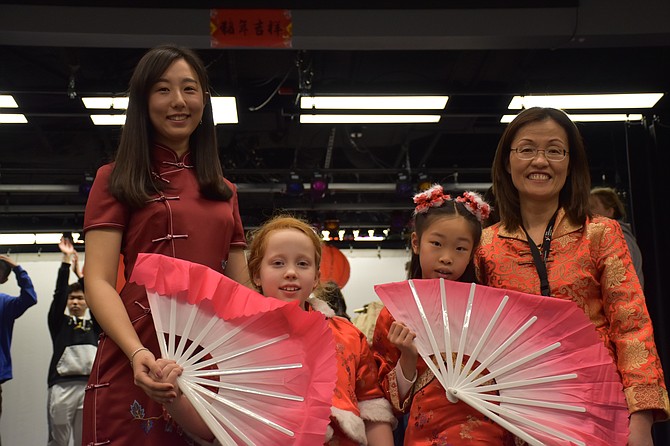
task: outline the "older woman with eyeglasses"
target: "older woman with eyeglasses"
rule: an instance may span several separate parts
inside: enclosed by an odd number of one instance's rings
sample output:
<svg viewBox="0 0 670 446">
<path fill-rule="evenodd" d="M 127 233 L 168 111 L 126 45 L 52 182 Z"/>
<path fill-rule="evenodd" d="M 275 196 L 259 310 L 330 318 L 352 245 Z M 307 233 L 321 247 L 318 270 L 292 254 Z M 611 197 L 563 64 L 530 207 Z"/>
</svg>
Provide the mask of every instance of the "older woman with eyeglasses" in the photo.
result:
<svg viewBox="0 0 670 446">
<path fill-rule="evenodd" d="M 623 382 L 624 391 L 631 415 L 629 445 L 652 445 L 651 426 L 653 422 L 668 419 L 670 411 L 661 365 L 654 341 L 652 324 L 645 303 L 645 299 L 621 230 L 616 221 L 600 217 L 592 217 L 589 210 L 590 175 L 585 149 L 578 129 L 564 112 L 549 108 L 530 108 L 522 112 L 508 125 L 499 142 L 492 167 L 493 190 L 496 196 L 500 222 L 484 230 L 475 259 L 479 281 L 485 285 L 574 301 L 584 310 L 612 355 Z"/>
</svg>

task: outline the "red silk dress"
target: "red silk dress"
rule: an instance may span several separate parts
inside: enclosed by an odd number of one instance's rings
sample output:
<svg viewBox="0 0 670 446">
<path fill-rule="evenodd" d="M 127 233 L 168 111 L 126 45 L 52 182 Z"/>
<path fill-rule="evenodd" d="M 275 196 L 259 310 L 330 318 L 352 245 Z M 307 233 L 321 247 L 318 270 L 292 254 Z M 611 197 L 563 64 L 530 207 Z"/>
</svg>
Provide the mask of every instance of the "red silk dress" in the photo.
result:
<svg viewBox="0 0 670 446">
<path fill-rule="evenodd" d="M 121 251 L 124 257 L 126 281 L 131 276 L 138 253 L 157 253 L 202 264 L 222 273 L 231 247 L 245 247 L 245 240 L 234 185 L 225 181 L 235 193 L 229 201 L 212 201 L 201 196 L 189 153 L 179 157 L 169 148 L 156 145 L 151 153 L 154 178 L 168 186 L 141 209 L 131 209 L 117 201 L 108 191 L 108 182 L 114 164 L 104 165 L 99 169 L 88 200 L 85 216 L 84 231 L 99 229 L 115 229 L 123 232 Z M 126 356 L 111 339 L 102 334 L 85 395 L 83 427 L 83 445 L 152 445 L 159 446 L 191 444 L 190 440 L 170 418 L 165 416 L 161 405 L 151 400 L 133 381 L 133 373 Z M 120 294 L 131 321 L 143 344 L 158 358 L 160 352 L 145 290 L 133 283 L 126 283 Z"/>
<path fill-rule="evenodd" d="M 670 412 L 660 359 L 654 342 L 652 325 L 641 288 L 621 229 L 617 221 L 602 217 L 589 218 L 584 226 L 570 223 L 562 208 L 558 213 L 547 262 L 548 279 L 552 297 L 575 301 L 593 322 L 599 335 L 610 352 L 622 377 L 624 390 L 630 412 L 653 409 L 656 421 L 667 419 Z M 475 262 L 480 284 L 540 295 L 540 282 L 523 228 L 510 232 L 497 224 L 484 230 L 480 245 L 475 254 Z"/>
<path fill-rule="evenodd" d="M 396 374 L 396 365 L 400 357 L 400 352 L 388 339 L 388 333 L 391 325 L 394 320 L 387 308 L 383 308 L 378 317 L 373 338 L 373 353 L 379 369 L 379 380 L 386 396 L 397 413 L 410 413 L 403 443 L 408 446 L 448 446 L 471 445 L 503 445 L 505 440 L 505 430 L 480 413 L 461 401 L 454 403 L 449 402 L 444 389 L 420 356 L 417 362 L 417 379 L 404 399 L 400 400 Z"/>
<path fill-rule="evenodd" d="M 356 446 L 367 443 L 365 428 L 365 422 L 386 422 L 394 426 L 397 420 L 377 381 L 377 368 L 365 335 L 345 318 L 335 316 L 334 311 L 323 301 L 313 298 L 307 301 L 309 311 L 319 311 L 327 317 L 335 341 L 337 364 L 337 377 L 331 412 L 331 419 L 325 444 L 329 446 Z"/>
</svg>

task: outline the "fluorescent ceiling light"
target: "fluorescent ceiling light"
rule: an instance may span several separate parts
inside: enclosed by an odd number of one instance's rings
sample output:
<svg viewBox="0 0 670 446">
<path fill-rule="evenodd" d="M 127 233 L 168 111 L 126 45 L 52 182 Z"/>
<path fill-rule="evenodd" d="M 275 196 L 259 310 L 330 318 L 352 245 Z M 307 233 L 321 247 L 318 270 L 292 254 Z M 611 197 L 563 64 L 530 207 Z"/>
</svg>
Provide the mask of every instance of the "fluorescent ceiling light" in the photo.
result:
<svg viewBox="0 0 670 446">
<path fill-rule="evenodd" d="M 0 123 L 9 124 L 24 124 L 28 122 L 24 114 L 8 114 L 0 113 Z"/>
<path fill-rule="evenodd" d="M 91 119 L 95 125 L 124 125 L 126 117 L 124 114 L 116 114 L 114 115 L 90 115 Z"/>
<path fill-rule="evenodd" d="M 18 108 L 18 105 L 14 99 L 12 95 L 0 95 L 0 108 Z"/>
<path fill-rule="evenodd" d="M 128 105 L 128 97 L 81 97 L 82 101 L 84 105 L 87 109 L 127 109 Z"/>
<path fill-rule="evenodd" d="M 0 245 L 18 245 L 35 244 L 35 234 L 0 234 Z"/>
<path fill-rule="evenodd" d="M 300 123 L 309 124 L 338 123 L 367 123 L 371 124 L 376 123 L 434 123 L 439 122 L 441 115 L 347 115 L 325 114 L 300 114 Z"/>
<path fill-rule="evenodd" d="M 645 93 L 641 94 L 594 94 L 572 95 L 548 95 L 514 96 L 508 107 L 510 109 L 518 109 L 536 107 L 551 107 L 561 109 L 619 109 L 642 108 L 652 108 L 664 94 L 662 93 Z"/>
<path fill-rule="evenodd" d="M 235 97 L 211 97 L 214 120 L 214 124 L 233 124 L 238 123 L 238 118 Z M 88 98 L 81 98 L 86 108 L 93 109 L 127 109 L 128 101 L 128 97 L 86 97 Z M 125 122 L 125 115 L 90 115 L 95 125 L 123 125 Z"/>
<path fill-rule="evenodd" d="M 63 234 L 61 233 L 16 233 L 14 234 L 0 234 L 0 245 L 30 245 L 34 244 L 55 245 L 59 243 Z M 80 233 L 73 233 L 72 235 L 75 243 L 81 243 L 80 237 Z"/>
<path fill-rule="evenodd" d="M 55 245 L 59 243 L 63 235 L 62 233 L 36 233 L 35 236 L 35 244 L 51 244 Z"/>
<path fill-rule="evenodd" d="M 638 121 L 642 120 L 642 114 L 571 114 L 568 115 L 573 122 L 621 122 Z M 517 115 L 503 115 L 500 121 L 502 123 L 510 123 Z"/>
<path fill-rule="evenodd" d="M 238 123 L 238 117 L 236 105 L 236 97 L 211 97 L 213 114 L 215 124 L 234 124 Z"/>
<path fill-rule="evenodd" d="M 449 96 L 405 96 L 400 95 L 396 96 L 301 96 L 300 105 L 302 109 L 381 109 L 401 110 L 444 109 L 448 100 Z"/>
</svg>

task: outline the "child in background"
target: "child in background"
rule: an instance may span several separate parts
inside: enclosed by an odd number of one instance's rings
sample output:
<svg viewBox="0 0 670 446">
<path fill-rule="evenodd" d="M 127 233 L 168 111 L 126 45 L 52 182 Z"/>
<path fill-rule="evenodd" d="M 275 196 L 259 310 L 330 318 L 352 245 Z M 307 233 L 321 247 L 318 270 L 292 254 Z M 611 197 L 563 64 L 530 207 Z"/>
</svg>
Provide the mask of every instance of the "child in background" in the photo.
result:
<svg viewBox="0 0 670 446">
<path fill-rule="evenodd" d="M 335 281 L 328 281 L 320 285 L 315 292 L 315 296 L 327 303 L 334 312 L 336 316 L 342 317 L 351 320 L 347 313 L 347 308 L 345 299 L 340 287 Z"/>
<path fill-rule="evenodd" d="M 373 352 L 379 368 L 379 380 L 387 397 L 397 412 L 410 414 L 403 444 L 412 446 L 459 445 L 501 445 L 505 434 L 505 430 L 461 401 L 455 404 L 447 401 L 445 391 L 419 356 L 414 342 L 415 334 L 400 321 L 395 321 L 388 310 L 384 308 L 378 317 L 373 340 Z M 410 266 L 410 279 L 430 279 L 441 278 L 454 281 L 471 282 L 475 280 L 473 260 L 474 250 L 479 243 L 482 231 L 481 222 L 490 214 L 490 206 L 476 193 L 466 192 L 461 196 L 453 199 L 444 193 L 441 185 L 435 185 L 426 191 L 415 196 L 415 229 L 411 237 L 413 255 Z"/>
<path fill-rule="evenodd" d="M 377 369 L 365 336 L 347 320 L 337 316 L 327 303 L 309 296 L 319 285 L 319 268 L 321 256 L 321 241 L 313 229 L 306 222 L 287 216 L 278 216 L 268 221 L 256 231 L 250 244 L 249 263 L 250 276 L 255 286 L 266 296 L 271 296 L 287 302 L 296 301 L 305 311 L 319 311 L 326 316 L 335 339 L 338 362 L 338 373 L 329 428 L 324 444 L 341 446 L 352 445 L 392 445 L 392 423 L 396 422 L 390 406 L 377 382 Z"/>
</svg>

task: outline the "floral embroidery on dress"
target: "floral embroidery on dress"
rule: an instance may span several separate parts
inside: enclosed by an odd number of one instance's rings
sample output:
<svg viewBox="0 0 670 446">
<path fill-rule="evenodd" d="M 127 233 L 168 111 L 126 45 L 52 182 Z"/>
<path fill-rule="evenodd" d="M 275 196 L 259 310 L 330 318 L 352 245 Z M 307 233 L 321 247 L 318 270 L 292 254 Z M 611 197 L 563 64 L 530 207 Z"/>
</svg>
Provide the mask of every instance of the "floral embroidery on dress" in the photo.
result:
<svg viewBox="0 0 670 446">
<path fill-rule="evenodd" d="M 635 312 L 632 308 L 616 308 L 615 310 L 615 314 L 612 321 L 616 321 L 622 324 L 630 321 L 633 316 L 634 316 Z"/>
<path fill-rule="evenodd" d="M 603 236 L 602 235 L 604 231 L 604 224 L 602 223 L 598 223 L 592 222 L 586 226 L 586 238 L 589 240 L 593 241 L 594 237 L 597 235 Z"/>
<path fill-rule="evenodd" d="M 493 238 L 493 232 L 489 231 L 484 231 L 481 236 L 480 243 L 482 245 L 487 245 L 491 243 Z"/>
<path fill-rule="evenodd" d="M 620 358 L 621 367 L 626 370 L 638 369 L 645 365 L 648 361 L 649 353 L 644 344 L 644 343 L 636 339 L 634 339 L 625 343 L 625 344 L 618 353 Z"/>
<path fill-rule="evenodd" d="M 448 438 L 446 433 L 434 432 L 430 438 L 431 444 L 430 442 L 430 446 L 453 446 L 453 443 L 448 442 Z"/>
<path fill-rule="evenodd" d="M 147 436 L 151 430 L 155 425 L 155 421 L 163 419 L 165 422 L 164 432 L 174 432 L 185 440 L 188 445 L 193 445 L 195 444 L 189 436 L 185 435 L 181 427 L 177 424 L 176 424 L 167 411 L 164 408 L 162 415 L 153 417 L 146 417 L 145 411 L 141 404 L 136 399 L 130 407 L 130 412 L 133 417 L 133 419 L 141 422 L 141 428 Z"/>
<path fill-rule="evenodd" d="M 162 416 L 145 418 L 145 410 L 136 399 L 130 407 L 130 412 L 134 419 L 140 421 L 142 429 L 146 435 L 153 428 L 155 420 L 162 418 Z"/>
<path fill-rule="evenodd" d="M 576 238 L 574 235 L 571 234 L 569 235 L 552 240 L 552 243 L 556 243 L 558 247 L 563 248 L 564 248 L 574 242 Z"/>
<path fill-rule="evenodd" d="M 625 389 L 625 394 L 628 401 L 632 408 L 632 411 L 636 411 L 650 409 L 654 409 L 656 406 L 659 399 L 663 401 L 668 406 L 668 402 L 667 393 L 664 392 L 656 386 L 652 385 L 640 385 L 633 388 Z"/>
<path fill-rule="evenodd" d="M 420 429 L 427 425 L 433 417 L 433 411 L 431 410 L 427 412 L 423 411 L 421 406 L 418 406 L 418 413 L 415 417 L 414 425 Z"/>
<path fill-rule="evenodd" d="M 482 420 L 476 418 L 468 415 L 466 423 L 461 426 L 460 437 L 463 439 L 473 439 L 471 434 L 473 430 L 477 430 L 483 424 Z"/>
<path fill-rule="evenodd" d="M 620 286 L 622 282 L 626 279 L 626 269 L 622 261 L 619 257 L 614 256 L 606 259 L 605 263 L 607 270 L 607 276 L 606 278 L 608 287 L 616 287 Z"/>
<path fill-rule="evenodd" d="M 351 365 L 356 363 L 356 357 L 354 353 L 346 354 L 346 350 L 345 345 L 341 343 L 336 343 L 336 353 L 339 359 L 340 365 L 342 369 L 346 370 L 347 375 L 353 376 L 354 372 L 351 368 Z M 352 386 L 347 386 L 348 397 L 351 401 L 355 402 L 358 400 L 356 395 L 355 390 Z M 335 389 L 335 393 L 340 399 L 342 396 L 338 385 Z"/>
</svg>

